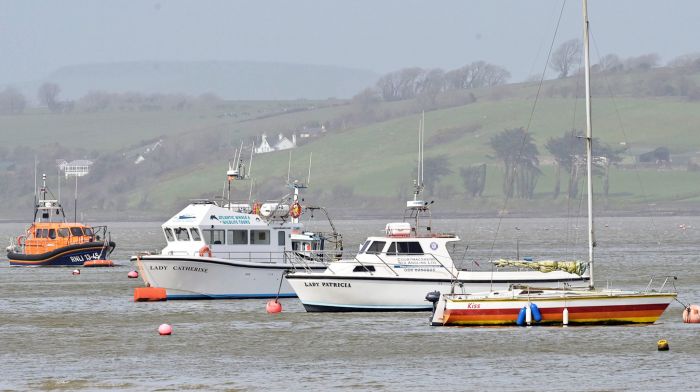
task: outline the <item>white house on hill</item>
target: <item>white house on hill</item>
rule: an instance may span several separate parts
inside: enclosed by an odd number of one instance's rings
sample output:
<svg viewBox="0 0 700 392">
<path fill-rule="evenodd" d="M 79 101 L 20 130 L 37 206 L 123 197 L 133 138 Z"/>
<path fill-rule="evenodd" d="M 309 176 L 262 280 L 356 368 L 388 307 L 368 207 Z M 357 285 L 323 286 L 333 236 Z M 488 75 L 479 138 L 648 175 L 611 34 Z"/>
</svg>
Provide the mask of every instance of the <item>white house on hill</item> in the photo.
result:
<svg viewBox="0 0 700 392">
<path fill-rule="evenodd" d="M 254 149 L 256 154 L 260 154 L 275 151 L 279 151 L 294 148 L 297 146 L 296 139 L 296 135 L 292 133 L 292 138 L 291 140 L 286 137 L 280 133 L 276 144 L 272 145 L 268 142 L 266 134 L 262 134 L 260 145 Z"/>
</svg>

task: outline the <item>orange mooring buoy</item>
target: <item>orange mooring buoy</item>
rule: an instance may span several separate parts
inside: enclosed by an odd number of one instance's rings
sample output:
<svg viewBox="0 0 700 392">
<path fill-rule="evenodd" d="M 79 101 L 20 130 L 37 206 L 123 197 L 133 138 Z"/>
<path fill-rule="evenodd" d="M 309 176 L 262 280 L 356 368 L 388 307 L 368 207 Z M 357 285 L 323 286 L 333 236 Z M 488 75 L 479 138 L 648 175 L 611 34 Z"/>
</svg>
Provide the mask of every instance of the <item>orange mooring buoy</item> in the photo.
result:
<svg viewBox="0 0 700 392">
<path fill-rule="evenodd" d="M 683 314 L 683 322 L 686 323 L 700 323 L 700 306 L 696 305 L 689 305 L 688 307 L 684 309 Z"/>
<path fill-rule="evenodd" d="M 269 313 L 280 313 L 282 310 L 282 306 L 280 302 L 276 299 L 267 302 L 266 307 L 266 311 Z"/>
<path fill-rule="evenodd" d="M 165 301 L 167 298 L 167 296 L 165 288 L 151 287 L 138 287 L 134 289 L 134 302 L 149 301 Z"/>
<path fill-rule="evenodd" d="M 130 271 L 129 271 L 127 275 L 128 278 L 138 278 L 139 276 L 138 272 L 134 270 Z"/>
<path fill-rule="evenodd" d="M 84 262 L 83 267 L 113 267 L 114 265 L 113 261 L 111 260 L 90 260 Z"/>
<path fill-rule="evenodd" d="M 158 331 L 161 336 L 167 335 L 171 335 L 172 333 L 172 327 L 168 324 L 164 324 L 166 323 L 159 325 Z"/>
</svg>

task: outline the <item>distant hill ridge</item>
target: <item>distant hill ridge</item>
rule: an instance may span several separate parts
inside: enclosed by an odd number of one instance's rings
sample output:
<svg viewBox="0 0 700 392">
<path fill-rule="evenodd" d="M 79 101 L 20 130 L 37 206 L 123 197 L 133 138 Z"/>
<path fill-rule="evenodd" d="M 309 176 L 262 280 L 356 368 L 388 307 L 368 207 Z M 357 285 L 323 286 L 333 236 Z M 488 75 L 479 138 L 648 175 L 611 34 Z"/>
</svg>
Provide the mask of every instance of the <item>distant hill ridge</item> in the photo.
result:
<svg viewBox="0 0 700 392">
<path fill-rule="evenodd" d="M 303 98 L 309 99 L 342 98 L 350 98 L 364 88 L 375 83 L 379 75 L 371 71 L 335 66 L 242 61 L 238 62 L 224 61 L 187 62 L 145 61 L 88 64 L 67 66 L 58 69 L 43 80 L 59 84 L 62 91 L 61 96 L 68 99 L 75 99 L 92 90 L 102 90 L 111 92 L 180 93 L 195 95 L 211 92 L 225 99 L 246 100 L 285 100 Z"/>
</svg>

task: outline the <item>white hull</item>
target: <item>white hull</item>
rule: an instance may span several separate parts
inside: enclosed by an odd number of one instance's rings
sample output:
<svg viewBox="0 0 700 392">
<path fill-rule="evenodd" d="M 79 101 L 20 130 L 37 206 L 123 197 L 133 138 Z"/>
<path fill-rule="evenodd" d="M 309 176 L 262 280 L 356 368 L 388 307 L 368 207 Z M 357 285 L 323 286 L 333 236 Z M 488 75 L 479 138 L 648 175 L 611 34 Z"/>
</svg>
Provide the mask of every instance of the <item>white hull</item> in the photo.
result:
<svg viewBox="0 0 700 392">
<path fill-rule="evenodd" d="M 296 297 L 295 293 L 283 277 L 286 271 L 293 268 L 292 264 L 279 262 L 250 262 L 219 258 L 199 257 L 194 256 L 190 257 L 155 255 L 145 255 L 138 258 L 133 258 L 146 284 L 152 287 L 166 288 L 167 299 L 230 299 L 288 297 Z M 316 267 L 310 267 L 321 271 L 326 267 L 320 264 Z"/>
<path fill-rule="evenodd" d="M 432 311 L 432 304 L 425 300 L 426 294 L 431 291 L 450 292 L 454 280 L 441 274 L 408 274 L 397 276 L 366 276 L 340 276 L 329 273 L 316 273 L 296 272 L 288 275 L 288 281 L 307 310 L 311 312 L 376 311 Z M 514 283 L 525 283 L 535 286 L 557 288 L 565 282 L 573 286 L 581 286 L 587 284 L 587 278 L 582 278 L 577 275 L 560 272 L 543 273 L 537 272 L 481 272 L 459 271 L 459 279 L 463 286 L 457 286 L 457 292 L 480 292 L 492 290 L 506 290 Z"/>
</svg>

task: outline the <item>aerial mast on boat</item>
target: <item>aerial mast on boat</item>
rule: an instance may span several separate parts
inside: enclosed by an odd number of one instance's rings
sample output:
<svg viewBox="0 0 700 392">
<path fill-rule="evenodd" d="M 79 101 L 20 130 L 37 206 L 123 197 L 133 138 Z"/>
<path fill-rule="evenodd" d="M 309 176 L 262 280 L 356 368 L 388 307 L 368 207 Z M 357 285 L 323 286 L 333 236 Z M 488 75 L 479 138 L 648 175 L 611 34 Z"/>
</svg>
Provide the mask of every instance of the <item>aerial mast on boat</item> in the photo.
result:
<svg viewBox="0 0 700 392">
<path fill-rule="evenodd" d="M 62 160 L 57 161 L 59 169 L 63 171 L 66 179 L 73 177 L 75 178 L 74 207 L 74 222 L 78 222 L 77 217 L 77 210 L 78 188 L 78 177 L 86 176 L 89 172 L 89 169 L 93 162 L 88 160 L 76 160 L 69 162 Z"/>
<path fill-rule="evenodd" d="M 241 142 L 240 148 L 234 151 L 234 159 L 228 162 L 227 178 L 228 190 L 227 198 L 228 202 L 227 206 L 230 211 L 232 209 L 231 196 L 231 183 L 235 180 L 245 180 L 249 179 L 250 168 L 252 167 L 253 152 L 253 148 L 251 147 L 250 161 L 248 167 L 248 172 L 246 172 L 246 167 L 243 161 L 242 155 L 243 153 L 243 142 Z"/>
</svg>

